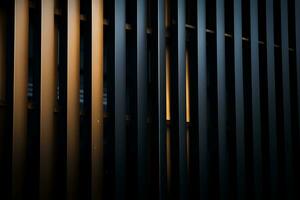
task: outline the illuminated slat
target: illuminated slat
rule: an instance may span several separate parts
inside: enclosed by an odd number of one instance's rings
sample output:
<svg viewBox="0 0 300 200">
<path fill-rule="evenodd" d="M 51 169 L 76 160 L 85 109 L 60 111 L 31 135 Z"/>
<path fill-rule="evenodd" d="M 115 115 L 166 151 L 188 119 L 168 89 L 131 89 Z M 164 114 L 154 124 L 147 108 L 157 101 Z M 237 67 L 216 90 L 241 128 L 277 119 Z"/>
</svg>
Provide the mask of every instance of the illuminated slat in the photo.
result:
<svg viewBox="0 0 300 200">
<path fill-rule="evenodd" d="M 62 3 L 63 11 L 61 24 L 60 45 L 61 45 L 60 50 L 62 51 L 60 57 L 61 58 L 60 65 L 60 98 L 62 107 L 62 111 L 60 123 L 60 128 L 66 139 L 66 153 L 66 175 L 66 190 L 67 199 L 75 199 L 78 197 L 79 185 L 79 162 L 80 116 L 80 0 L 67 0 Z"/>
<path fill-rule="evenodd" d="M 172 172 L 172 193 L 174 196 L 174 198 L 182 199 L 186 199 L 188 194 L 187 181 L 187 170 L 186 127 L 186 93 L 185 89 L 186 85 L 186 68 L 185 55 L 186 51 L 185 14 L 185 0 L 178 0 L 171 3 L 171 13 L 172 21 L 175 21 L 177 23 L 172 24 L 171 29 L 171 56 L 171 100 L 171 150 L 172 158 L 171 162 Z"/>
<path fill-rule="evenodd" d="M 245 160 L 245 127 L 244 122 L 245 124 L 244 101 L 244 89 L 243 70 L 242 39 L 242 4 L 241 0 L 235 0 L 234 3 L 234 62 L 235 70 L 234 74 L 235 80 L 235 105 L 236 137 L 236 152 L 237 162 L 236 167 L 237 173 L 236 171 L 237 177 L 237 199 L 241 200 L 246 198 L 245 195 L 245 177 L 246 173 Z"/>
<path fill-rule="evenodd" d="M 26 159 L 27 135 L 27 93 L 28 71 L 28 45 L 29 23 L 29 4 L 28 0 L 16 0 L 10 2 L 11 8 L 10 25 L 9 36 L 10 34 L 9 43 L 11 52 L 9 52 L 10 59 L 8 68 L 10 76 L 8 96 L 10 111 L 10 128 L 12 135 L 12 187 L 12 199 L 23 199 L 25 195 L 25 179 L 26 171 L 25 173 L 26 165 L 25 163 Z"/>
<path fill-rule="evenodd" d="M 252 100 L 252 117 L 253 133 L 252 137 L 253 145 L 253 163 L 254 177 L 253 175 L 254 181 L 254 197 L 259 198 L 262 192 L 262 181 L 261 179 L 262 175 L 262 171 L 261 138 L 261 114 L 260 109 L 261 111 L 260 98 L 260 86 L 259 81 L 260 83 L 259 75 L 260 77 L 259 68 L 259 45 L 258 40 L 259 42 L 258 33 L 259 35 L 258 28 L 258 7 L 257 0 L 250 0 L 250 24 L 251 60 L 251 78 Z"/>
<path fill-rule="evenodd" d="M 92 200 L 101 199 L 103 191 L 103 126 L 103 46 L 104 48 L 103 39 L 103 0 L 91 0 L 91 48 L 92 46 L 91 53 L 91 117 L 91 153 L 92 151 L 91 160 L 92 164 L 91 168 L 92 172 L 91 174 Z"/>
<path fill-rule="evenodd" d="M 196 13 L 196 31 L 192 38 L 191 53 L 190 79 L 191 113 L 191 129 L 190 134 L 191 142 L 191 152 L 193 157 L 191 159 L 191 182 L 196 185 L 192 188 L 197 192 L 195 194 L 201 199 L 208 199 L 208 149 L 207 138 L 208 134 L 207 125 L 207 65 L 206 36 L 206 0 L 197 0 L 195 5 Z M 194 173 L 193 169 L 198 171 Z M 200 168 L 192 168 L 197 166 Z"/>
<path fill-rule="evenodd" d="M 110 19 L 109 36 L 111 48 L 109 54 L 109 63 L 110 61 L 109 70 L 109 97 L 110 99 L 108 103 L 109 108 L 112 113 L 111 118 L 111 133 L 113 134 L 114 158 L 114 199 L 118 200 L 125 199 L 125 191 L 126 161 L 126 124 L 125 117 L 126 107 L 125 103 L 126 99 L 126 44 L 125 21 L 125 0 L 112 0 L 109 4 L 109 15 Z"/>
<path fill-rule="evenodd" d="M 281 22 L 281 45 L 282 67 L 281 71 L 282 75 L 283 105 L 283 122 L 284 154 L 285 162 L 284 166 L 285 184 L 286 199 L 293 199 L 293 190 L 294 184 L 293 177 L 292 154 L 293 153 L 292 146 L 292 136 L 291 113 L 291 102 L 290 85 L 289 52 L 289 46 L 288 11 L 288 1 L 284 0 L 280 0 Z"/>
<path fill-rule="evenodd" d="M 186 85 L 185 83 L 186 91 L 186 122 L 190 123 L 190 62 L 189 58 L 190 59 L 188 51 L 186 51 Z"/>
<path fill-rule="evenodd" d="M 54 181 L 53 179 L 55 175 L 54 170 L 54 139 L 55 135 L 54 124 L 54 114 L 56 98 L 56 60 L 54 16 L 54 0 L 41 0 L 40 8 L 41 10 L 41 22 L 40 26 L 41 30 L 40 45 L 41 52 L 40 69 L 40 185 L 40 199 L 53 199 L 54 189 Z"/>
<path fill-rule="evenodd" d="M 216 0 L 216 28 L 217 50 L 217 92 L 218 104 L 217 102 L 218 110 L 218 133 L 219 155 L 219 173 L 220 199 L 228 199 L 229 190 L 228 161 L 228 144 L 226 134 L 226 117 L 227 113 L 226 108 L 227 103 L 226 98 L 226 81 L 225 58 L 225 40 L 224 36 L 225 30 L 225 24 L 224 20 L 225 16 L 224 11 L 224 0 Z"/>
<path fill-rule="evenodd" d="M 171 77 L 170 66 L 170 51 L 169 47 L 166 47 L 166 120 L 171 120 L 171 84 L 170 81 L 171 83 L 170 75 Z"/>
<path fill-rule="evenodd" d="M 266 0 L 266 37 L 267 59 L 268 95 L 269 131 L 269 148 L 270 178 L 269 182 L 270 186 L 270 199 L 276 199 L 278 190 L 278 161 L 277 156 L 278 158 L 277 139 L 277 127 L 276 129 L 277 124 L 276 103 L 276 96 L 275 73 L 275 63 L 274 40 L 274 7 L 273 0 Z"/>
<path fill-rule="evenodd" d="M 157 51 L 153 51 L 153 68 L 152 66 L 154 81 L 154 97 L 155 101 L 154 108 L 154 130 L 158 133 L 154 136 L 155 138 L 155 146 L 157 154 L 155 159 L 158 161 L 158 176 L 154 178 L 156 182 L 158 177 L 159 182 L 158 187 L 159 199 L 162 200 L 166 198 L 167 186 L 167 172 L 166 139 L 166 67 L 165 32 L 165 0 L 154 0 L 153 3 L 153 14 L 154 18 L 153 23 L 153 44 L 152 48 Z"/>
</svg>

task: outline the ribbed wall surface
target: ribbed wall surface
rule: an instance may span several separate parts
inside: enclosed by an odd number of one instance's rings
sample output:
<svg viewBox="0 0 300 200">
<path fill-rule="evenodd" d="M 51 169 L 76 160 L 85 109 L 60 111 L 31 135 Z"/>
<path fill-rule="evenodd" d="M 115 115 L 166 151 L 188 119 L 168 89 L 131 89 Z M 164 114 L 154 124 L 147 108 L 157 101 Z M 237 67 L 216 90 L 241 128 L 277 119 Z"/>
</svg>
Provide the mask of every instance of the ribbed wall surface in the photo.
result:
<svg viewBox="0 0 300 200">
<path fill-rule="evenodd" d="M 300 158 L 300 0 L 294 0 L 1 0 L 0 6 L 0 199 L 82 200 L 111 199 L 161 200 L 216 199 L 225 200 L 300 199 Z"/>
</svg>

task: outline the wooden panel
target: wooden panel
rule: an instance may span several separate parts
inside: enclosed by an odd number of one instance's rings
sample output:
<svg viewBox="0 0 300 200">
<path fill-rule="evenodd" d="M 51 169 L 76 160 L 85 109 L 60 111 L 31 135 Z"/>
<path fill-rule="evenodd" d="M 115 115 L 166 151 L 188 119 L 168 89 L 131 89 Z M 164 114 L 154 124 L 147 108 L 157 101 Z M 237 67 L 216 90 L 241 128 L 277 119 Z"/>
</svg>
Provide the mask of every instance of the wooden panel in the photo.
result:
<svg viewBox="0 0 300 200">
<path fill-rule="evenodd" d="M 54 0 L 42 0 L 40 6 L 41 12 L 41 28 L 40 47 L 41 51 L 40 70 L 40 136 L 40 196 L 41 199 L 53 199 L 54 189 L 54 181 L 53 179 L 55 175 L 54 170 L 54 139 L 55 135 L 54 122 L 54 114 L 56 99 L 56 52 L 55 38 L 54 15 Z"/>
<path fill-rule="evenodd" d="M 259 199 L 262 192 L 262 158 L 261 151 L 262 153 L 261 146 L 261 114 L 260 109 L 261 111 L 260 98 L 260 84 L 259 86 L 260 81 L 259 76 L 260 78 L 259 69 L 259 46 L 258 39 L 259 41 L 258 22 L 258 5 L 257 0 L 250 0 L 250 39 L 251 45 L 250 43 L 251 49 L 251 72 L 252 106 L 252 119 L 253 133 L 252 137 L 253 145 L 253 168 L 254 172 L 253 176 L 254 182 L 254 198 Z"/>
<path fill-rule="evenodd" d="M 28 45 L 29 23 L 29 5 L 28 0 L 15 0 L 12 4 L 13 6 L 11 19 L 13 19 L 11 26 L 13 32 L 11 33 L 13 36 L 10 44 L 13 49 L 12 55 L 11 82 L 10 100 L 9 105 L 10 105 L 12 120 L 11 118 L 12 141 L 12 199 L 24 199 L 25 180 L 27 138 L 27 93 L 28 71 Z"/>
<path fill-rule="evenodd" d="M 190 79 L 190 89 L 191 103 L 190 107 L 191 111 L 191 129 L 190 133 L 191 143 L 190 141 L 191 149 L 191 180 L 193 184 L 192 189 L 195 190 L 195 195 L 201 199 L 208 199 L 208 142 L 208 138 L 207 99 L 207 70 L 206 29 L 206 0 L 197 0 L 194 6 L 196 10 L 196 31 L 192 38 L 191 52 Z"/>
<path fill-rule="evenodd" d="M 226 98 L 226 81 L 225 58 L 225 40 L 224 36 L 225 32 L 225 24 L 224 20 L 225 16 L 224 9 L 224 0 L 216 0 L 216 26 L 217 54 L 217 95 L 218 101 L 217 99 L 218 113 L 218 132 L 219 154 L 219 173 L 220 195 L 220 199 L 229 199 L 229 189 L 228 162 L 228 144 L 226 130 L 226 118 L 227 114 L 226 107 L 227 103 Z"/>
<path fill-rule="evenodd" d="M 244 101 L 244 86 L 243 71 L 242 38 L 242 4 L 241 0 L 235 0 L 234 3 L 234 64 L 235 68 L 234 72 L 235 82 L 235 104 L 236 138 L 236 156 L 237 164 L 236 162 L 237 188 L 237 199 L 242 200 L 246 198 L 245 193 L 245 185 L 246 187 L 245 180 L 246 173 L 245 158 L 245 124 Z"/>
<path fill-rule="evenodd" d="M 185 0 L 178 0 L 173 2 L 171 6 L 171 13 L 172 21 L 176 23 L 171 24 L 171 66 L 170 70 L 171 74 L 171 142 L 172 165 L 171 163 L 172 171 L 172 192 L 173 198 L 178 199 L 188 199 L 187 176 L 187 164 L 186 131 L 186 84 L 186 63 L 185 59 L 186 47 L 185 16 Z"/>
<path fill-rule="evenodd" d="M 64 110 L 64 121 L 66 128 L 62 131 L 66 131 L 66 169 L 67 199 L 77 199 L 79 195 L 78 193 L 79 189 L 79 157 L 80 121 L 80 52 L 80 0 L 66 0 L 64 6 L 64 28 L 61 42 L 64 43 L 64 47 L 63 51 L 65 51 L 64 56 L 65 61 L 62 65 L 62 74 L 64 82 L 63 89 L 62 98 L 64 98 L 63 102 Z"/>
<path fill-rule="evenodd" d="M 91 150 L 92 174 L 91 172 L 92 180 L 92 200 L 101 199 L 103 192 L 103 49 L 104 45 L 103 38 L 103 0 L 91 0 L 91 38 L 92 53 L 91 70 L 91 129 L 92 143 Z"/>
<path fill-rule="evenodd" d="M 270 175 L 270 179 L 268 183 L 270 184 L 270 199 L 276 199 L 278 191 L 278 161 L 277 130 L 277 126 L 276 128 L 277 123 L 276 100 L 276 95 L 275 72 L 275 62 L 274 39 L 274 7 L 273 0 L 266 0 L 266 37 L 267 59 L 267 69 L 268 95 L 269 131 L 269 160 L 270 166 L 269 171 Z"/>
<path fill-rule="evenodd" d="M 293 151 L 292 148 L 292 136 L 291 113 L 291 107 L 290 76 L 289 61 L 290 63 L 289 56 L 289 46 L 288 11 L 288 2 L 285 0 L 280 0 L 281 22 L 281 53 L 282 67 L 281 71 L 282 75 L 283 107 L 283 128 L 284 150 L 284 172 L 285 180 L 284 184 L 285 188 L 286 199 L 293 199 L 294 185 L 293 175 L 292 156 Z"/>
</svg>

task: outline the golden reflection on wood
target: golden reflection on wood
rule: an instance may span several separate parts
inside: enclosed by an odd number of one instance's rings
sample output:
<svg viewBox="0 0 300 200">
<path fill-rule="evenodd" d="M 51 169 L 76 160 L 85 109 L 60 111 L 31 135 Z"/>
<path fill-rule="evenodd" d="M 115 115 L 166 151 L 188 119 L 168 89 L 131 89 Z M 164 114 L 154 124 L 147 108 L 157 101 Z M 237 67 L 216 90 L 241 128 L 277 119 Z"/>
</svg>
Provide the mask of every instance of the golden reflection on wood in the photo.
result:
<svg viewBox="0 0 300 200">
<path fill-rule="evenodd" d="M 41 69 L 40 90 L 40 155 L 40 199 L 50 200 L 53 199 L 54 188 L 54 183 L 53 179 L 55 175 L 53 170 L 54 166 L 54 132 L 55 134 L 54 125 L 54 115 L 56 96 L 56 54 L 54 16 L 54 0 L 41 0 L 41 61 L 40 65 Z"/>
<path fill-rule="evenodd" d="M 67 57 L 67 198 L 70 200 L 78 199 L 79 181 L 79 167 L 80 139 L 80 0 L 68 0 L 67 3 Z"/>
<path fill-rule="evenodd" d="M 171 99 L 170 81 L 171 81 L 170 78 L 170 51 L 168 46 L 166 49 L 166 120 L 171 120 L 171 106 L 170 101 L 171 101 L 170 97 Z"/>
<path fill-rule="evenodd" d="M 186 122 L 190 122 L 190 76 L 189 71 L 190 73 L 189 62 L 189 55 L 187 50 L 186 53 Z"/>
<path fill-rule="evenodd" d="M 103 177 L 103 0 L 92 0 L 92 11 L 91 15 L 92 25 L 92 40 L 91 48 L 92 46 L 92 51 L 91 88 L 92 92 L 91 103 L 91 122 L 92 130 L 91 128 L 92 144 L 91 154 L 92 168 L 92 199 L 94 200 L 101 199 L 103 189 L 102 185 Z"/>
<path fill-rule="evenodd" d="M 24 198 L 25 176 L 25 171 L 26 167 L 25 163 L 26 157 L 27 133 L 27 94 L 28 72 L 28 52 L 29 18 L 29 4 L 28 0 L 14 0 L 14 19 L 13 24 L 14 30 L 13 43 L 14 41 L 13 62 L 13 95 L 12 110 L 13 114 L 12 123 L 12 182 L 12 199 L 16 200 Z"/>
</svg>

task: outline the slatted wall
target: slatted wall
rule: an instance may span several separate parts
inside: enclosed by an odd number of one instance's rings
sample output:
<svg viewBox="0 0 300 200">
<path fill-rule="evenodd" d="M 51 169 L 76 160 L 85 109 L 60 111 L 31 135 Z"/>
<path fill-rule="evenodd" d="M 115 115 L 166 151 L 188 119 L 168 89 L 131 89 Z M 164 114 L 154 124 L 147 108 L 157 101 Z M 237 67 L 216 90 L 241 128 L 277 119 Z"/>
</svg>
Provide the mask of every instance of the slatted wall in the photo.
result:
<svg viewBox="0 0 300 200">
<path fill-rule="evenodd" d="M 27 199 L 66 199 L 70 200 L 83 199 L 147 200 L 228 199 L 246 200 L 255 199 L 299 199 L 300 174 L 299 170 L 300 134 L 300 1 L 294 0 L 80 0 L 1 0 L 0 6 L 0 199 L 16 200 Z"/>
</svg>

